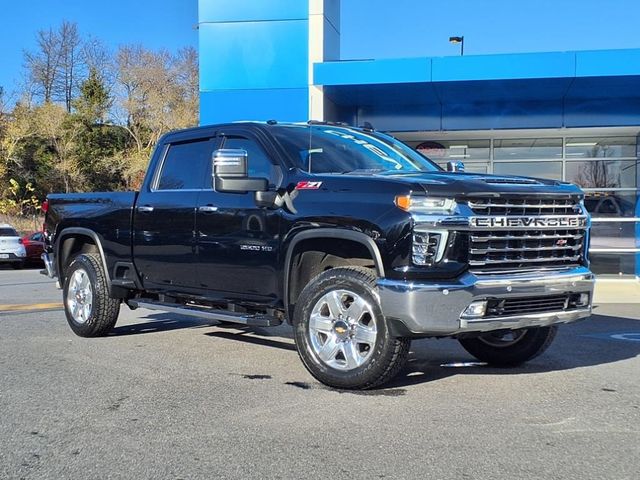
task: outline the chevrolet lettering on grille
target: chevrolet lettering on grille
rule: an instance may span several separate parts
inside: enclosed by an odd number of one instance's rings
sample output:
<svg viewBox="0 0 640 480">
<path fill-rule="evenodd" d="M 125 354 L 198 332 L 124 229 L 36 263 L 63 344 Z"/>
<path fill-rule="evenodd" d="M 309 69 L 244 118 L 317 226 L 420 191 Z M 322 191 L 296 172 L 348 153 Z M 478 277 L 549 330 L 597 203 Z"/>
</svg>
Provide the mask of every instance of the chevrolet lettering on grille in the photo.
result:
<svg viewBox="0 0 640 480">
<path fill-rule="evenodd" d="M 500 216 L 496 217 L 470 217 L 470 226 L 476 228 L 581 228 L 586 227 L 587 221 L 586 217 L 579 216 L 563 217 L 515 217 Z"/>
</svg>

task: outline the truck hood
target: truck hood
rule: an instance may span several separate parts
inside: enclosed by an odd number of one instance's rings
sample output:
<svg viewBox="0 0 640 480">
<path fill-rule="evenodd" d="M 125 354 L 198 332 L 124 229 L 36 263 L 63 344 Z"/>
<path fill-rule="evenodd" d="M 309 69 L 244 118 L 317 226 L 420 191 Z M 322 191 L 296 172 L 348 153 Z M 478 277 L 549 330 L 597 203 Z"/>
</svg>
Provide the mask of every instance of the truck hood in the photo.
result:
<svg viewBox="0 0 640 480">
<path fill-rule="evenodd" d="M 521 195 L 525 194 L 540 195 L 582 195 L 580 188 L 572 184 L 554 180 L 514 176 L 503 176 L 460 172 L 455 173 L 439 171 L 437 172 L 406 172 L 402 173 L 390 172 L 379 173 L 379 176 L 411 184 L 414 188 L 421 187 L 428 194 L 457 197 L 472 196 L 499 196 L 516 194 Z"/>
</svg>

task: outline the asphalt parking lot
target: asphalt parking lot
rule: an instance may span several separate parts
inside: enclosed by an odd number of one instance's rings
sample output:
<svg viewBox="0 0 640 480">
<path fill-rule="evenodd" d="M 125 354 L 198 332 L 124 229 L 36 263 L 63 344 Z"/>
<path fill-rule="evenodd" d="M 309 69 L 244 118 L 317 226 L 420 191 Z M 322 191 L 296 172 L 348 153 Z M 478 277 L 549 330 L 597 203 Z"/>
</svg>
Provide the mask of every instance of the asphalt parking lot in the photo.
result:
<svg viewBox="0 0 640 480">
<path fill-rule="evenodd" d="M 98 339 L 82 339 L 71 334 L 60 306 L 61 296 L 54 283 L 33 270 L 14 271 L 0 266 L 0 478 L 147 479 L 274 478 L 637 479 L 640 468 L 640 311 L 639 305 L 602 305 L 592 319 L 562 328 L 550 350 L 524 367 L 504 370 L 478 365 L 454 340 L 422 340 L 414 342 L 409 366 L 388 388 L 364 393 L 332 391 L 315 382 L 299 362 L 288 328 L 266 329 L 223 328 L 213 322 L 149 311 L 121 309 L 121 319 L 112 335 Z"/>
</svg>

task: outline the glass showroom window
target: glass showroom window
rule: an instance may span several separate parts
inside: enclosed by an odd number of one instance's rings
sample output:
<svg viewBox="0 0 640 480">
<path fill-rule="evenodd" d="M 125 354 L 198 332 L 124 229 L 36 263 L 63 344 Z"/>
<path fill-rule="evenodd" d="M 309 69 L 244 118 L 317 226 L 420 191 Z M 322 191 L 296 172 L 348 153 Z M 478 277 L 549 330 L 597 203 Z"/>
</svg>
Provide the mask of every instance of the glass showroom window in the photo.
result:
<svg viewBox="0 0 640 480">
<path fill-rule="evenodd" d="M 461 161 L 465 163 L 465 171 L 475 173 L 489 173 L 490 140 L 431 140 L 423 142 L 411 142 L 410 145 L 418 151 L 432 160 L 439 164 L 442 168 L 446 169 L 447 162 L 452 161 Z"/>
<path fill-rule="evenodd" d="M 595 137 L 593 138 L 567 138 L 565 145 L 565 180 L 581 186 L 585 192 L 585 206 L 592 216 L 592 226 L 590 250 L 593 271 L 598 274 L 629 275 L 637 275 L 638 271 L 637 263 L 640 252 L 638 234 L 640 230 L 640 199 L 638 188 L 640 181 L 635 137 Z"/>
<path fill-rule="evenodd" d="M 567 159 L 576 158 L 634 158 L 636 155 L 636 137 L 594 137 L 590 138 L 567 138 L 565 146 Z"/>
<path fill-rule="evenodd" d="M 540 161 L 532 162 L 519 161 L 515 162 L 494 162 L 493 169 L 494 174 L 501 175 L 513 175 L 562 180 L 562 161 Z"/>
<path fill-rule="evenodd" d="M 515 175 L 562 180 L 562 151 L 562 138 L 526 138 L 524 139 L 494 139 L 493 162 L 493 173 L 501 175 Z M 556 161 L 547 161 L 551 159 L 559 159 Z M 537 160 L 535 161 L 521 161 L 519 160 Z"/>
<path fill-rule="evenodd" d="M 498 139 L 494 140 L 494 160 L 542 159 L 562 159 L 562 138 L 527 138 L 525 139 Z"/>
<path fill-rule="evenodd" d="M 635 189 L 638 185 L 637 180 L 637 160 L 599 160 L 596 159 L 587 161 L 566 161 L 566 181 L 577 184 L 583 188 L 596 189 L 625 188 Z"/>
</svg>

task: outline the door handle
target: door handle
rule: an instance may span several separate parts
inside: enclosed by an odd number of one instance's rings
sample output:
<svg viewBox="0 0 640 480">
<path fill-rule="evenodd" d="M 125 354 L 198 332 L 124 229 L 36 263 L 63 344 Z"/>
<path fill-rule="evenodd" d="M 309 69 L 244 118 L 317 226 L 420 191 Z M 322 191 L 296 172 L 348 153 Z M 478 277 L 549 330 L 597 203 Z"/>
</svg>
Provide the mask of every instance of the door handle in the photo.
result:
<svg viewBox="0 0 640 480">
<path fill-rule="evenodd" d="M 145 205 L 143 206 L 138 206 L 137 209 L 139 212 L 146 213 L 152 212 L 154 211 L 154 207 L 153 206 Z"/>
<path fill-rule="evenodd" d="M 200 206 L 198 209 L 198 211 L 205 213 L 213 213 L 217 211 L 218 211 L 218 207 L 211 205 L 203 205 L 205 206 Z"/>
</svg>

